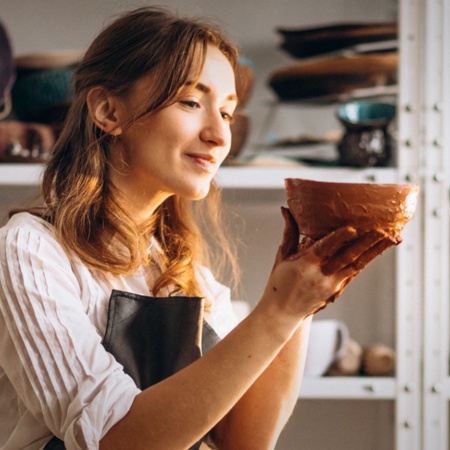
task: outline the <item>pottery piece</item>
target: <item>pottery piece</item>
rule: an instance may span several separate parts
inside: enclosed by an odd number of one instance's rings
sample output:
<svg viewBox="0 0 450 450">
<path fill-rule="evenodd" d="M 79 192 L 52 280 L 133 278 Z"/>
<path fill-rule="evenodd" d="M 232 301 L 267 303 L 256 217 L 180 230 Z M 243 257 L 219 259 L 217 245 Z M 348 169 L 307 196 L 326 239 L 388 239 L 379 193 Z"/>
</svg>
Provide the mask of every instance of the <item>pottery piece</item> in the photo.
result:
<svg viewBox="0 0 450 450">
<path fill-rule="evenodd" d="M 363 348 L 362 369 L 364 374 L 370 376 L 390 376 L 394 375 L 396 358 L 395 351 L 391 348 L 382 344 L 372 344 Z"/>
<path fill-rule="evenodd" d="M 320 26 L 307 27 L 301 28 L 285 28 L 281 27 L 277 29 L 278 33 L 283 37 L 281 48 L 296 58 L 307 58 L 323 54 L 330 53 L 356 46 L 362 44 L 387 41 L 392 41 L 398 38 L 398 24 L 394 22 L 349 23 L 331 23 Z"/>
<path fill-rule="evenodd" d="M 71 82 L 74 71 L 74 67 L 62 67 L 64 68 L 24 71 L 19 70 L 17 78 L 12 90 L 12 97 L 13 111 L 15 115 L 19 120 L 27 122 L 53 123 L 55 118 L 59 117 L 61 108 L 67 108 L 71 100 L 73 93 Z"/>
<path fill-rule="evenodd" d="M 350 94 L 359 89 L 380 88 L 397 84 L 398 74 L 398 54 L 393 52 L 384 53 L 315 58 L 311 60 L 299 61 L 284 68 L 278 69 L 271 73 L 268 80 L 268 85 L 272 88 L 279 99 L 283 101 L 302 100 L 328 102 L 339 100 L 341 96 Z"/>
<path fill-rule="evenodd" d="M 394 141 L 389 130 L 390 125 L 396 114 L 396 108 L 394 105 L 387 103 L 364 101 L 356 101 L 342 105 L 337 109 L 336 116 L 345 129 L 343 136 L 337 146 L 338 152 L 340 156 L 340 163 L 343 165 L 356 167 L 379 166 L 387 166 L 391 161 L 394 145 Z"/>
<path fill-rule="evenodd" d="M 285 179 L 288 207 L 298 225 L 300 234 L 314 239 L 318 239 L 341 227 L 351 226 L 358 230 L 382 230 L 395 239 L 401 241 L 400 235 L 405 225 L 413 216 L 418 199 L 419 186 L 412 184 L 341 183 L 337 182 L 325 182 L 296 178 Z"/>
<path fill-rule="evenodd" d="M 12 101 L 13 113 L 18 120 L 29 122 L 36 122 L 50 124 L 61 123 L 65 116 L 73 95 L 72 78 L 76 68 L 82 59 L 84 52 L 80 50 L 65 49 L 67 50 L 56 50 L 43 53 L 26 54 L 16 58 L 17 78 L 12 90 Z"/>
<path fill-rule="evenodd" d="M 52 50 L 41 53 L 31 53 L 22 55 L 15 58 L 16 65 L 19 69 L 36 70 L 47 70 L 79 65 L 86 51 L 77 49 L 64 49 L 62 50 Z"/>
<path fill-rule="evenodd" d="M 0 122 L 0 163 L 8 162 L 15 163 L 44 163 L 48 161 L 50 153 L 56 138 L 56 134 L 54 128 L 49 125 L 36 123 L 21 122 L 13 120 L 4 120 Z"/>
<path fill-rule="evenodd" d="M 349 338 L 349 332 L 345 323 L 335 320 L 313 320 L 311 326 L 304 375 L 307 377 L 315 377 L 324 375 L 333 363 L 341 358 L 345 352 Z"/>
<path fill-rule="evenodd" d="M 330 376 L 356 376 L 359 374 L 362 362 L 363 350 L 362 346 L 359 343 L 352 339 L 349 339 L 344 355 L 339 359 L 338 359 L 331 365 L 326 374 Z"/>
</svg>

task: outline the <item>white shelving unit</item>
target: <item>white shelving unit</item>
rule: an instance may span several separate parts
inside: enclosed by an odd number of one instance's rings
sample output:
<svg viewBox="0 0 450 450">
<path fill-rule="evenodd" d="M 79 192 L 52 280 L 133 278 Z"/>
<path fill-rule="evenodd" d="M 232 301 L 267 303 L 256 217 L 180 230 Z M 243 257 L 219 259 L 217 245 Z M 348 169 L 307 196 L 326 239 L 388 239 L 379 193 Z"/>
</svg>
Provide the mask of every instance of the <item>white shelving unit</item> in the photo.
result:
<svg viewBox="0 0 450 450">
<path fill-rule="evenodd" d="M 389 377 L 321 377 L 317 378 L 305 378 L 302 384 L 300 395 L 300 399 L 329 399 L 362 400 L 395 400 L 396 396 L 396 382 L 395 378 Z"/>
<path fill-rule="evenodd" d="M 40 181 L 42 172 L 42 166 L 39 164 L 12 164 L 0 164 L 0 186 L 37 186 Z"/>
<path fill-rule="evenodd" d="M 224 188 L 233 189 L 284 189 L 284 178 L 301 178 L 314 179 L 320 181 L 375 182 L 382 183 L 393 183 L 397 182 L 397 174 L 396 170 L 391 168 L 375 169 L 371 169 L 327 168 L 281 167 L 224 167 L 220 169 L 216 179 L 219 185 Z"/>
<path fill-rule="evenodd" d="M 449 86 L 450 74 L 450 1 L 425 2 L 423 11 L 426 22 L 423 59 L 425 84 L 423 100 L 423 158 L 425 162 L 424 181 L 425 198 L 424 203 L 424 306 L 423 310 L 424 324 L 424 341 L 423 345 L 424 359 L 423 383 L 422 387 L 424 423 L 423 449 L 446 449 L 450 448 L 449 435 L 449 403 L 450 397 L 449 352 L 449 286 L 450 248 L 449 244 L 450 222 L 449 218 L 450 170 L 450 90 Z"/>
<path fill-rule="evenodd" d="M 224 166 L 219 171 L 215 179 L 221 187 L 227 189 L 284 189 L 283 179 L 291 177 L 297 177 L 310 178 L 325 181 L 335 180 L 340 181 L 393 183 L 397 182 L 397 171 L 392 168 L 379 168 L 355 169 L 343 168 L 317 169 L 306 167 L 256 167 L 242 166 L 238 167 Z M 43 167 L 39 164 L 0 164 L 0 186 L 37 186 L 40 181 Z"/>
</svg>

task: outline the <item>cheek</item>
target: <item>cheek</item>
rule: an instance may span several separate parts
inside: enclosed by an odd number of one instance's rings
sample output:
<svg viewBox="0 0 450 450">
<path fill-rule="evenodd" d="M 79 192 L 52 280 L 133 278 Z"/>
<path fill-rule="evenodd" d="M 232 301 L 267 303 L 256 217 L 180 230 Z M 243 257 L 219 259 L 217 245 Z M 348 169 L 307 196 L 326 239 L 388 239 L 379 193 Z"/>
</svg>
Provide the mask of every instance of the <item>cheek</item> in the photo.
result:
<svg viewBox="0 0 450 450">
<path fill-rule="evenodd" d="M 231 129 L 228 133 L 228 137 L 227 139 L 228 145 L 222 149 L 221 154 L 222 155 L 224 160 L 226 157 L 229 153 L 231 149 L 232 139 L 233 139 L 232 136 Z"/>
<path fill-rule="evenodd" d="M 228 155 L 230 151 L 230 146 L 228 146 L 225 150 L 225 148 L 221 151 L 220 158 L 220 165 L 222 164 Z"/>
</svg>

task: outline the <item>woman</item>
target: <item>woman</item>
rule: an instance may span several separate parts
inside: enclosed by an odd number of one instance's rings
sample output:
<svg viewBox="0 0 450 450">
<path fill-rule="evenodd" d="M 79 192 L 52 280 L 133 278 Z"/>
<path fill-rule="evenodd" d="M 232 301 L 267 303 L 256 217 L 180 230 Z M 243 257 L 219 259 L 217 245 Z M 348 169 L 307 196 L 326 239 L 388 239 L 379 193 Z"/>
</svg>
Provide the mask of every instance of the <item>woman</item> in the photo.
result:
<svg viewBox="0 0 450 450">
<path fill-rule="evenodd" d="M 379 233 L 360 236 L 354 229 L 341 229 L 315 243 L 299 243 L 298 232 L 288 210 L 283 209 L 286 225 L 282 243 L 262 298 L 249 316 L 238 325 L 232 312 L 228 289 L 217 282 L 204 264 L 202 238 L 190 210 L 190 201 L 216 197 L 212 179 L 231 146 L 230 126 L 237 101 L 234 73 L 237 55 L 235 47 L 210 26 L 178 18 L 161 9 L 143 8 L 124 14 L 97 36 L 75 75 L 75 95 L 69 115 L 43 177 L 44 204 L 42 209 L 15 214 L 0 232 L 0 384 L 2 428 L 0 442 L 3 449 L 65 448 L 70 449 L 199 449 L 203 442 L 220 449 L 272 449 L 297 400 L 311 315 L 327 305 L 370 260 L 393 243 Z"/>
</svg>

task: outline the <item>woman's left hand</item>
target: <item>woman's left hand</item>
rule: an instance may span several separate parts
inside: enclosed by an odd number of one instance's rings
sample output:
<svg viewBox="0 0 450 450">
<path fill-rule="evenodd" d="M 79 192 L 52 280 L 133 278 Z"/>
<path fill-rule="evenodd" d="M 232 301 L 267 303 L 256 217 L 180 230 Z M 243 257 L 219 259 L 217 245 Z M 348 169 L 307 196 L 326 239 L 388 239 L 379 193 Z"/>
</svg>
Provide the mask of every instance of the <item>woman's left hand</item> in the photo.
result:
<svg viewBox="0 0 450 450">
<path fill-rule="evenodd" d="M 317 264 L 323 274 L 332 278 L 338 282 L 339 288 L 320 306 L 311 313 L 314 314 L 324 308 L 338 297 L 353 278 L 358 274 L 374 259 L 390 247 L 398 244 L 402 241 L 393 237 L 384 231 L 376 229 L 372 230 L 357 230 L 351 227 L 344 227 L 334 231 L 317 241 L 305 237 L 299 243 L 299 233 L 297 225 L 289 209 L 282 207 L 282 214 L 285 221 L 282 242 L 277 253 L 273 270 L 283 261 L 293 261 L 305 258 L 310 260 L 312 264 Z"/>
</svg>

